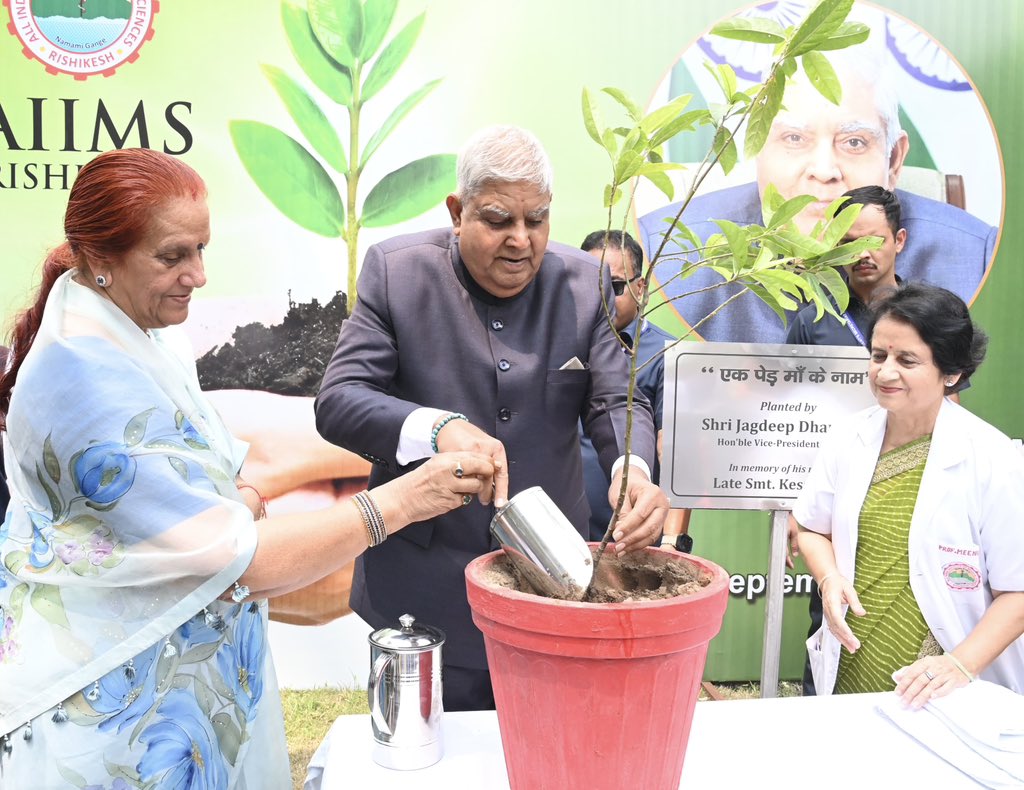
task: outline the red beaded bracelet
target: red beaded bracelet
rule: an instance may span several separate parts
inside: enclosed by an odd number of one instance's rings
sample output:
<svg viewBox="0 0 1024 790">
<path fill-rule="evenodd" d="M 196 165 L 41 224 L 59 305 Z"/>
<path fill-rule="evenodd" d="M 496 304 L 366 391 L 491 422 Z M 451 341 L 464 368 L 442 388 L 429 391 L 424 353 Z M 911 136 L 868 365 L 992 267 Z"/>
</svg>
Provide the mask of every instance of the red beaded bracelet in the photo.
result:
<svg viewBox="0 0 1024 790">
<path fill-rule="evenodd" d="M 268 501 L 255 487 L 247 483 L 240 483 L 236 485 L 238 490 L 247 489 L 251 490 L 258 496 L 260 503 L 259 509 L 254 517 L 254 520 L 261 520 L 266 518 Z"/>
</svg>

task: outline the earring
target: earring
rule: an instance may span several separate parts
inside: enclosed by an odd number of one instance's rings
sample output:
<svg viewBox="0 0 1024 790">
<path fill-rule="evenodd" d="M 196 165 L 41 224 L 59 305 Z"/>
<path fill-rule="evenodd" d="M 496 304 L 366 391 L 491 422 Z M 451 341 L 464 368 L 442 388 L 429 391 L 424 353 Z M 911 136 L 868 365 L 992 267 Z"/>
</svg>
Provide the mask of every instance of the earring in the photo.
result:
<svg viewBox="0 0 1024 790">
<path fill-rule="evenodd" d="M 947 379 L 945 382 L 946 387 L 950 387 L 954 385 L 955 381 L 954 379 Z"/>
<path fill-rule="evenodd" d="M 104 275 L 100 274 L 95 277 L 95 281 L 98 286 L 104 288 L 108 285 L 107 279 Z"/>
</svg>

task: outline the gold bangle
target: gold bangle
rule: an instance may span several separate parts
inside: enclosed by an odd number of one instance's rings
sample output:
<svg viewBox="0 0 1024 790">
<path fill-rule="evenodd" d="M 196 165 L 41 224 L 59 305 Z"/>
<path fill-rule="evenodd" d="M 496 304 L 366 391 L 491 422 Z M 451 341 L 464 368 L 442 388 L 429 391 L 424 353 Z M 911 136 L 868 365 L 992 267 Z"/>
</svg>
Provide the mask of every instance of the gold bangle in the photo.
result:
<svg viewBox="0 0 1024 790">
<path fill-rule="evenodd" d="M 973 682 L 976 678 L 954 654 L 948 652 L 944 654 L 950 658 L 956 667 L 967 677 L 969 682 Z"/>
<path fill-rule="evenodd" d="M 823 576 L 821 580 L 817 583 L 819 591 L 819 596 L 821 595 L 825 582 L 834 576 L 839 576 L 838 571 L 833 571 L 828 573 Z"/>
</svg>

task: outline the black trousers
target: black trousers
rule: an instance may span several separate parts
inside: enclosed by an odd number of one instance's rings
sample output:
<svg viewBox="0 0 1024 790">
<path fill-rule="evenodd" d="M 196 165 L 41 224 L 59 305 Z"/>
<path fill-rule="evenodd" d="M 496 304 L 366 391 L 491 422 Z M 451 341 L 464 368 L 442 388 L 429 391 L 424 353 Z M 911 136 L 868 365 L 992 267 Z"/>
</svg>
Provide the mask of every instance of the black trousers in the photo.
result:
<svg viewBox="0 0 1024 790">
<path fill-rule="evenodd" d="M 811 623 L 808 633 L 808 638 L 818 631 L 823 621 L 823 611 L 821 595 L 817 583 L 812 580 L 810 593 L 809 612 Z M 805 652 L 805 663 L 802 686 L 804 696 L 815 696 L 816 692 L 810 665 L 809 657 Z"/>
<path fill-rule="evenodd" d="M 450 712 L 458 711 L 495 710 L 495 704 L 489 671 L 455 666 L 445 664 L 443 668 L 442 678 L 444 710 Z"/>
</svg>

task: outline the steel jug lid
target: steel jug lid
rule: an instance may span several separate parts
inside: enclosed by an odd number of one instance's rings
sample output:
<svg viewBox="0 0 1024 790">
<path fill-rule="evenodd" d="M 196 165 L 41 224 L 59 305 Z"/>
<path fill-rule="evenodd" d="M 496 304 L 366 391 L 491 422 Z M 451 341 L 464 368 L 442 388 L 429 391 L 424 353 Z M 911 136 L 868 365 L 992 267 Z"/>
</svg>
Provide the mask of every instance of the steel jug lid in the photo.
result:
<svg viewBox="0 0 1024 790">
<path fill-rule="evenodd" d="M 370 634 L 368 638 L 370 643 L 379 647 L 395 651 L 420 651 L 441 645 L 445 642 L 445 634 L 441 629 L 431 626 L 416 623 L 415 617 L 410 614 L 403 614 L 399 619 L 401 628 L 385 627 Z"/>
</svg>

